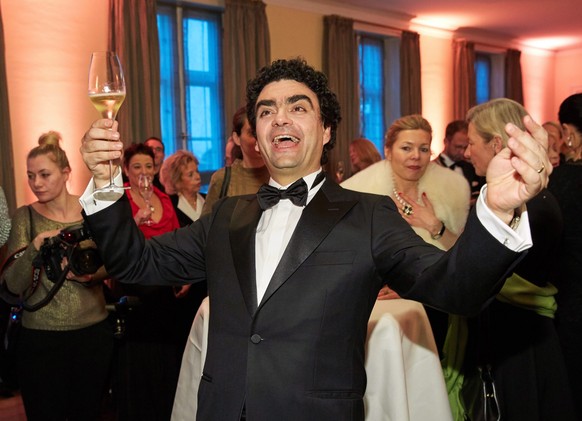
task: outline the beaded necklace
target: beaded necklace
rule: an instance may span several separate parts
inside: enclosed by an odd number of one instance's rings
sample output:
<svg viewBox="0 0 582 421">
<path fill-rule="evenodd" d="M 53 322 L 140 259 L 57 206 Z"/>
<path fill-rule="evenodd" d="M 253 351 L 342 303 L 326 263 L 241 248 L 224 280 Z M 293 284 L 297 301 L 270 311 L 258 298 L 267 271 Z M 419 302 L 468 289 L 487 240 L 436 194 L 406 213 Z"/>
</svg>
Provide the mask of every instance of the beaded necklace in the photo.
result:
<svg viewBox="0 0 582 421">
<path fill-rule="evenodd" d="M 414 211 L 413 210 L 413 205 L 404 200 L 398 193 L 397 187 L 396 185 L 396 181 L 393 177 L 393 192 L 395 200 L 402 206 L 401 208 L 404 214 L 408 216 L 409 216 L 413 215 Z M 420 194 L 418 198 L 417 197 L 417 202 L 420 202 Z"/>
</svg>

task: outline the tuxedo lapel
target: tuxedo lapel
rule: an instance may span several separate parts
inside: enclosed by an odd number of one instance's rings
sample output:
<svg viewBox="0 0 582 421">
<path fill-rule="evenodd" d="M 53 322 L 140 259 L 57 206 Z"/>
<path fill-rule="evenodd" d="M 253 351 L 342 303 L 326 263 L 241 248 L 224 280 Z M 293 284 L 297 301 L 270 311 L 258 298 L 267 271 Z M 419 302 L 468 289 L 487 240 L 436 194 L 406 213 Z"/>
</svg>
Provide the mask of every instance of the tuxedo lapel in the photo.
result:
<svg viewBox="0 0 582 421">
<path fill-rule="evenodd" d="M 255 245 L 256 229 L 261 216 L 262 212 L 255 197 L 239 199 L 237 204 L 233 212 L 229 228 L 230 234 L 230 244 L 235 267 L 240 286 L 249 313 L 252 317 L 257 308 L 256 274 L 255 255 Z"/>
<path fill-rule="evenodd" d="M 265 292 L 261 305 L 266 302 L 269 298 L 300 266 L 314 251 L 343 216 L 356 204 L 356 200 L 344 201 L 330 201 L 325 190 L 340 189 L 337 185 L 326 181 L 324 185 L 304 210 L 296 228 Z"/>
</svg>

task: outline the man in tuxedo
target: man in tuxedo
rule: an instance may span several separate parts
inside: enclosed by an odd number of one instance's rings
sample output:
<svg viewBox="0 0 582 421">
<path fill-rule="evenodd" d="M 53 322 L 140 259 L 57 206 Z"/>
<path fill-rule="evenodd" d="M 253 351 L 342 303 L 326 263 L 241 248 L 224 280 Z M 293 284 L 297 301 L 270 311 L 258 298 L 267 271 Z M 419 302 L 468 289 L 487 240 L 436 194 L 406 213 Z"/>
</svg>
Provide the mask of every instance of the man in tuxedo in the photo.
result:
<svg viewBox="0 0 582 421">
<path fill-rule="evenodd" d="M 454 120 L 448 124 L 445 131 L 444 146 L 443 150 L 434 161 L 438 164 L 460 173 L 467 179 L 471 189 L 471 206 L 475 206 L 474 205 L 483 185 L 485 184 L 485 177 L 481 177 L 476 174 L 472 164 L 463 157 L 469 143 L 468 132 L 468 123 L 464 120 Z"/>
<path fill-rule="evenodd" d="M 81 147 L 82 157 L 94 176 L 82 199 L 87 223 L 103 256 L 109 274 L 127 283 L 154 279 L 163 284 L 208 281 L 211 309 L 207 354 L 198 396 L 198 420 L 363 420 L 366 378 L 364 365 L 367 322 L 380 287 L 387 282 L 400 296 L 415 299 L 448 312 L 465 314 L 476 313 L 499 289 L 506 276 L 531 242 L 524 203 L 546 185 L 551 167 L 546 155 L 547 139 L 545 131 L 528 117 L 525 123 L 533 136 L 508 125 L 508 132 L 514 136 L 505 152 L 498 154 L 489 176 L 493 184 L 486 189 L 456 246 L 446 254 L 422 241 L 402 218 L 391 198 L 344 190 L 321 173 L 321 164 L 334 144 L 340 118 L 339 105 L 324 76 L 299 59 L 276 61 L 261 70 L 247 86 L 247 113 L 257 138 L 257 145 L 271 174 L 270 187 L 265 186 L 255 195 L 225 198 L 217 202 L 211 214 L 180 230 L 145 241 L 132 221 L 130 208 L 124 196 L 113 203 L 93 200 L 92 189 L 106 184 L 109 176 L 108 160 L 120 158 L 122 146 L 114 121 L 98 119 L 86 134 Z M 521 221 L 517 224 L 516 209 L 521 209 Z"/>
</svg>

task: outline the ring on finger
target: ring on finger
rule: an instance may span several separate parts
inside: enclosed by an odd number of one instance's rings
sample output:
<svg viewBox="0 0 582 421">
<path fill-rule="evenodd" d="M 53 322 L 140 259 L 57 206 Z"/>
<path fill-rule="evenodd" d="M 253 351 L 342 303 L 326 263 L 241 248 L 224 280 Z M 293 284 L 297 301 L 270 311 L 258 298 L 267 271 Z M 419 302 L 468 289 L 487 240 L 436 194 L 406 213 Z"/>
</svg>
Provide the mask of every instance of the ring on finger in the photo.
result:
<svg viewBox="0 0 582 421">
<path fill-rule="evenodd" d="M 545 167 L 542 163 L 542 165 L 541 168 L 535 171 L 538 173 L 539 174 L 540 174 L 544 171 Z"/>
<path fill-rule="evenodd" d="M 403 213 L 408 216 L 411 216 L 413 213 L 413 207 L 411 205 L 405 204 L 402 209 Z"/>
</svg>

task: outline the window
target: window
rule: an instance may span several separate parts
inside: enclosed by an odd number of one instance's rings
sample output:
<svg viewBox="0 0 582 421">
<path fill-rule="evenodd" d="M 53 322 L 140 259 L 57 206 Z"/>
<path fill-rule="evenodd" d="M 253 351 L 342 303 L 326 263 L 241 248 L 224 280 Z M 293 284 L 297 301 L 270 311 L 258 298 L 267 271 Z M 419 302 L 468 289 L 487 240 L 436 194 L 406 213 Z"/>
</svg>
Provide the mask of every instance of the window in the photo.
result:
<svg viewBox="0 0 582 421">
<path fill-rule="evenodd" d="M 383 153 L 384 135 L 388 125 L 400 115 L 400 98 L 399 81 L 400 77 L 399 60 L 399 38 L 360 33 L 358 37 L 359 69 L 360 119 L 360 132 L 362 136 L 372 141 L 377 147 Z"/>
<path fill-rule="evenodd" d="M 476 102 L 479 104 L 489 101 L 491 98 L 491 62 L 490 57 L 486 54 L 476 53 L 475 62 L 476 90 Z"/>
<path fill-rule="evenodd" d="M 504 54 L 484 52 L 476 52 L 475 57 L 476 94 L 476 100 L 477 104 L 483 103 L 495 98 L 505 97 L 505 89 L 504 85 L 505 79 L 504 72 L 505 58 Z"/>
<path fill-rule="evenodd" d="M 160 3 L 158 7 L 157 17 L 160 51 L 161 99 L 161 130 L 167 156 L 179 149 L 186 149 L 192 151 L 200 161 L 199 169 L 206 181 L 212 172 L 223 166 L 224 125 L 222 92 L 221 33 L 221 14 L 205 9 L 198 9 L 192 6 Z"/>
</svg>

